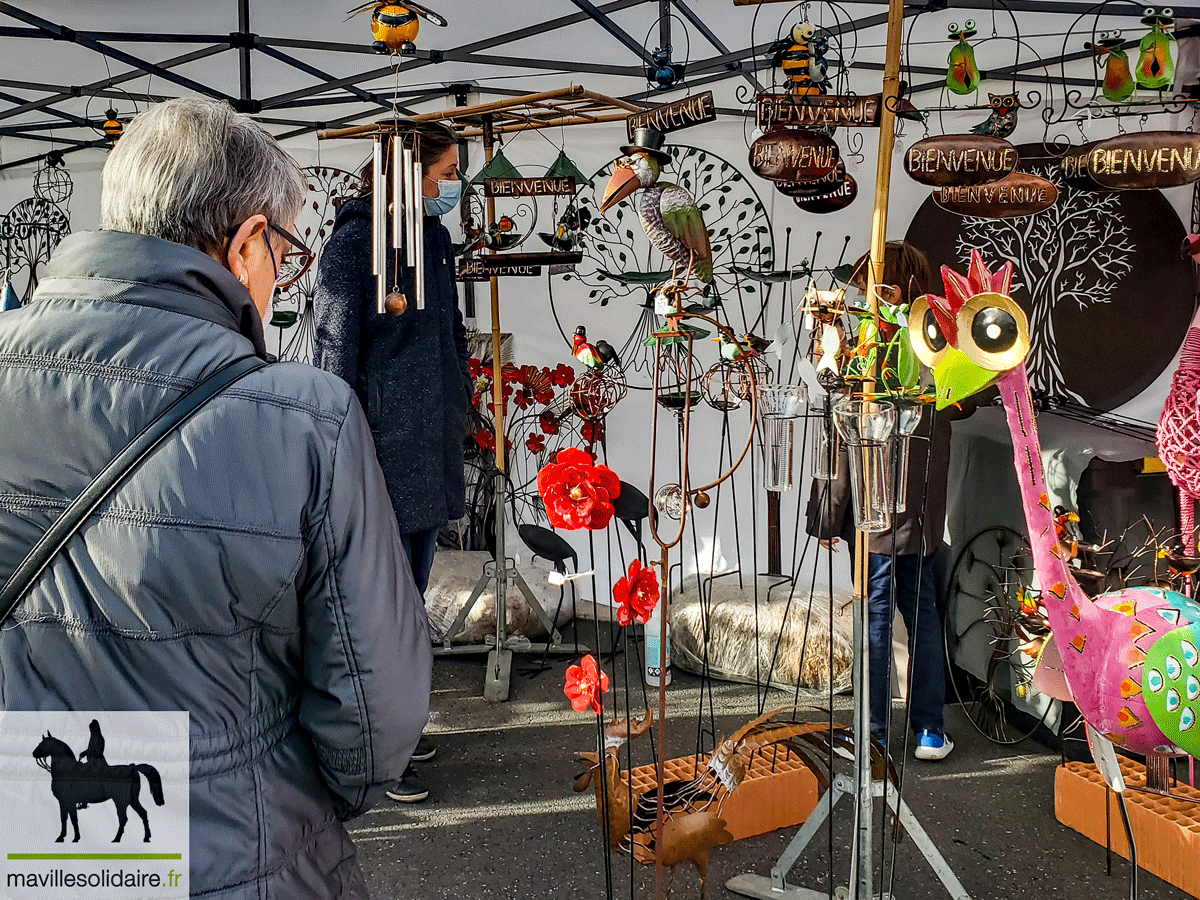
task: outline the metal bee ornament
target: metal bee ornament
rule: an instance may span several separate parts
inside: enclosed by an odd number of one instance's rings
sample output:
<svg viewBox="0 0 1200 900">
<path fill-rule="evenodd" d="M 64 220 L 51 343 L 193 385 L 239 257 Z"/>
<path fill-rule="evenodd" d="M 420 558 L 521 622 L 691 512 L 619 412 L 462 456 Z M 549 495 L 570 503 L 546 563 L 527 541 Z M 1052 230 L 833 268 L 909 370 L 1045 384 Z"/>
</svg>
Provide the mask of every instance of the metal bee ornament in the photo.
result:
<svg viewBox="0 0 1200 900">
<path fill-rule="evenodd" d="M 1173 10 L 1169 8 L 1158 9 L 1147 7 L 1141 21 L 1152 29 L 1141 40 L 1139 44 L 1140 52 L 1136 76 L 1138 86 L 1148 90 L 1162 91 L 1170 88 L 1174 78 L 1174 63 L 1173 56 L 1176 40 L 1173 35 L 1166 31 L 1166 27 L 1174 24 Z"/>
<path fill-rule="evenodd" d="M 372 11 L 371 23 L 372 33 L 375 39 L 373 47 L 378 53 L 412 53 L 415 49 L 415 43 L 420 27 L 420 19 L 423 18 L 440 27 L 448 26 L 448 22 L 443 16 L 420 4 L 407 0 L 403 3 L 391 3 L 374 0 L 350 10 L 349 18 L 368 10 Z"/>
<path fill-rule="evenodd" d="M 825 55 L 828 51 L 828 37 L 818 34 L 811 23 L 804 21 L 794 26 L 789 35 L 775 42 L 771 48 L 774 64 L 782 70 L 785 77 L 790 83 L 789 89 L 791 93 L 802 96 L 825 94 L 828 80 Z"/>
<path fill-rule="evenodd" d="M 1000 96 L 989 92 L 989 99 L 992 111 L 988 119 L 970 129 L 974 134 L 1004 139 L 1012 134 L 1015 129 L 1017 121 L 1017 112 L 1020 107 L 1019 92 L 1015 91 Z"/>
<path fill-rule="evenodd" d="M 1098 59 L 1103 58 L 1104 74 L 1101 90 L 1103 97 L 1112 102 L 1123 102 L 1133 95 L 1135 88 L 1134 78 L 1130 69 L 1128 56 L 1123 47 L 1124 43 L 1121 30 L 1101 32 L 1099 41 L 1085 45 L 1087 49 L 1091 49 Z"/>
<path fill-rule="evenodd" d="M 981 78 L 974 54 L 974 48 L 968 43 L 968 39 L 974 37 L 977 33 L 974 20 L 967 19 L 961 29 L 956 22 L 948 26 L 949 38 L 958 41 L 947 56 L 949 65 L 946 78 L 946 87 L 956 94 L 965 95 L 977 91 Z"/>
</svg>

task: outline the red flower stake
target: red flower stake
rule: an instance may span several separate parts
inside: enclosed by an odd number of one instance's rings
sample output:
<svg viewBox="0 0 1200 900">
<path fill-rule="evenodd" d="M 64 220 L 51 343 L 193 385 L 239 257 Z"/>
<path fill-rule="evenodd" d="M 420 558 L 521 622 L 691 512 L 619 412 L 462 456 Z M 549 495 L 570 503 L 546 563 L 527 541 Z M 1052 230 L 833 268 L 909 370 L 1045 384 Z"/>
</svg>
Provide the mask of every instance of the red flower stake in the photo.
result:
<svg viewBox="0 0 1200 900">
<path fill-rule="evenodd" d="M 648 622 L 651 614 L 658 604 L 660 597 L 660 585 L 656 570 L 652 566 L 643 567 L 640 559 L 634 559 L 629 566 L 627 577 L 620 578 L 614 587 L 613 595 L 617 605 L 617 617 L 620 625 L 627 626 L 635 621 L 641 624 Z"/>
<path fill-rule="evenodd" d="M 567 668 L 564 693 L 570 699 L 573 709 L 578 712 L 584 712 L 590 708 L 595 714 L 600 715 L 602 711 L 601 696 L 609 691 L 609 676 L 600 669 L 596 660 L 592 655 L 588 654 L 581 661 L 579 665 L 573 665 Z"/>
<path fill-rule="evenodd" d="M 599 530 L 608 526 L 614 514 L 612 500 L 620 495 L 620 482 L 616 474 L 606 466 L 596 465 L 589 454 L 577 448 L 567 448 L 559 451 L 554 462 L 547 464 L 538 473 L 538 489 L 552 526 L 568 530 L 582 529 Z"/>
</svg>

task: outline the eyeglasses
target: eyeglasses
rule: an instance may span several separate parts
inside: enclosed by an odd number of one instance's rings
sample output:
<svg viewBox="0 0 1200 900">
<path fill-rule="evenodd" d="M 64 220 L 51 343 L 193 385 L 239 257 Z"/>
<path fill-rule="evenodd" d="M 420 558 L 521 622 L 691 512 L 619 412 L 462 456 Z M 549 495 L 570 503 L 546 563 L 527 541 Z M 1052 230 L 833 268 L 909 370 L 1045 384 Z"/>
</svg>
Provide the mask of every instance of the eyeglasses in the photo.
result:
<svg viewBox="0 0 1200 900">
<path fill-rule="evenodd" d="M 277 291 L 282 292 L 294 286 L 311 267 L 317 255 L 302 241 L 292 233 L 268 221 L 267 228 L 282 237 L 288 242 L 289 248 L 278 263 Z M 230 228 L 227 232 L 226 256 L 234 238 L 241 227 L 241 223 Z M 268 239 L 268 247 L 274 262 L 274 252 Z"/>
<path fill-rule="evenodd" d="M 268 228 L 286 239 L 289 244 L 289 248 L 284 254 L 280 262 L 277 290 L 286 291 L 298 282 L 303 275 L 310 269 L 315 260 L 316 254 L 311 249 L 292 233 L 268 221 Z"/>
</svg>

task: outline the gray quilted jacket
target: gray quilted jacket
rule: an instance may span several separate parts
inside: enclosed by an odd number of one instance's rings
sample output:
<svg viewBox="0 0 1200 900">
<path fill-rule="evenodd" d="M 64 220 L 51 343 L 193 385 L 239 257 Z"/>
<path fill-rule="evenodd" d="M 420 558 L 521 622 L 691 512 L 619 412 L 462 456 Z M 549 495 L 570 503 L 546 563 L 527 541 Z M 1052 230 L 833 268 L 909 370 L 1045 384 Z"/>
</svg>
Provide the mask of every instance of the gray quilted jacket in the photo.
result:
<svg viewBox="0 0 1200 900">
<path fill-rule="evenodd" d="M 349 385 L 326 373 L 299 364 L 275 364 L 250 375 L 212 402 L 160 447 L 89 521 L 35 585 L 0 635 L 0 706 L 6 710 L 187 710 L 190 714 L 190 889 L 214 900 L 358 898 L 367 894 L 343 820 L 366 811 L 402 772 L 427 719 L 431 666 L 427 619 L 405 557 L 364 414 Z M 0 316 L 0 581 L 5 579 L 70 498 L 148 421 L 196 381 L 236 358 L 265 351 L 260 320 L 245 289 L 215 260 L 184 246 L 141 235 L 99 231 L 68 236 L 51 260 L 30 305 Z"/>
</svg>

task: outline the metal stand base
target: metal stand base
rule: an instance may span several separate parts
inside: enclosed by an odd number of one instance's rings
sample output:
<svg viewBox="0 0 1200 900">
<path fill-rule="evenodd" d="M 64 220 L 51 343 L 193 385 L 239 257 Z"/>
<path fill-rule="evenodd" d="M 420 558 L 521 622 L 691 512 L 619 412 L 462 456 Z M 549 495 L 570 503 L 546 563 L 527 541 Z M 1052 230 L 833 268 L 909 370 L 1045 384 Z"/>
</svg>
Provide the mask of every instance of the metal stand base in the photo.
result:
<svg viewBox="0 0 1200 900">
<path fill-rule="evenodd" d="M 769 878 L 750 874 L 737 875 L 726 883 L 727 889 L 738 894 L 763 900 L 819 900 L 830 896 L 828 891 L 823 892 L 786 885 L 786 876 L 843 796 L 854 798 L 856 793 L 853 779 L 839 775 L 779 858 Z M 893 785 L 887 792 L 887 803 L 946 889 L 952 900 L 970 900 L 969 896 L 941 854 L 904 801 L 899 799 Z M 840 885 L 833 892 L 834 900 L 844 900 L 850 896 L 849 888 Z M 871 792 L 872 797 L 883 797 L 884 781 L 872 781 Z M 888 900 L 889 894 L 874 895 Z"/>
<path fill-rule="evenodd" d="M 489 654 L 483 697 L 490 702 L 504 702 L 510 694 L 512 657 L 514 652 L 536 652 L 575 655 L 576 645 L 562 645 L 562 637 L 547 611 L 534 596 L 511 558 L 506 558 L 503 568 L 493 560 L 486 562 L 481 576 L 468 600 L 443 638 L 443 647 L 435 649 L 435 655 L 467 655 L 485 652 Z M 452 646 L 452 638 L 462 632 L 469 614 L 489 585 L 495 585 L 497 631 L 488 644 Z M 533 643 L 523 636 L 506 634 L 506 589 L 514 585 L 526 603 L 546 628 L 549 636 L 549 643 Z M 580 644 L 578 649 L 585 652 L 589 649 Z"/>
</svg>

